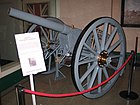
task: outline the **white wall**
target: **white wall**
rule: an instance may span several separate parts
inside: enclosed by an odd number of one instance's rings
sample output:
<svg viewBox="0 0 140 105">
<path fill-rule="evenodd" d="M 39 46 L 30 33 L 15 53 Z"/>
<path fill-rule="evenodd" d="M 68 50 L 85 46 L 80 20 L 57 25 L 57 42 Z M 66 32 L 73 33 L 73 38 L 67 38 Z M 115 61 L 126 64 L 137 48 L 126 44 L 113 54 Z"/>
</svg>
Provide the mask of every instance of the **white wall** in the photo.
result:
<svg viewBox="0 0 140 105">
<path fill-rule="evenodd" d="M 105 16 L 110 16 L 114 18 L 119 22 L 120 22 L 121 16 L 121 1 L 123 0 L 57 0 L 57 17 L 58 17 L 63 20 L 66 24 L 73 25 L 76 27 L 81 28 L 81 29 L 92 20 L 98 17 Z M 140 52 L 140 28 L 131 28 L 125 27 L 124 29 L 126 37 L 127 43 L 127 52 L 129 52 L 134 49 L 135 43 L 135 39 L 137 36 L 139 37 L 138 52 Z"/>
<path fill-rule="evenodd" d="M 68 24 L 73 25 L 75 25 L 75 27 L 82 28 L 84 28 L 84 26 L 94 19 L 98 17 L 107 16 L 111 16 L 111 0 L 60 0 L 60 18 Z"/>
</svg>

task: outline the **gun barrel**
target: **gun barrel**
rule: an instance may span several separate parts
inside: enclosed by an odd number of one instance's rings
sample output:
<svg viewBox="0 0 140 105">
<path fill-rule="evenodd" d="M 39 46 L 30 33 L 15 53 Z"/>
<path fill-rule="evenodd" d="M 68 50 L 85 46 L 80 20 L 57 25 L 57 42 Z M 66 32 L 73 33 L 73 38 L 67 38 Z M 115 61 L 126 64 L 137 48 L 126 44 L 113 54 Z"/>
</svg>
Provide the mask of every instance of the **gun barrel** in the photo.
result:
<svg viewBox="0 0 140 105">
<path fill-rule="evenodd" d="M 26 21 L 32 23 L 42 26 L 49 28 L 53 30 L 55 30 L 64 34 L 68 34 L 72 28 L 67 25 L 63 24 L 60 24 L 53 21 L 48 20 L 44 18 L 42 18 L 38 16 L 28 13 L 22 11 L 12 8 L 10 8 L 8 12 L 9 15 L 16 18 Z"/>
</svg>

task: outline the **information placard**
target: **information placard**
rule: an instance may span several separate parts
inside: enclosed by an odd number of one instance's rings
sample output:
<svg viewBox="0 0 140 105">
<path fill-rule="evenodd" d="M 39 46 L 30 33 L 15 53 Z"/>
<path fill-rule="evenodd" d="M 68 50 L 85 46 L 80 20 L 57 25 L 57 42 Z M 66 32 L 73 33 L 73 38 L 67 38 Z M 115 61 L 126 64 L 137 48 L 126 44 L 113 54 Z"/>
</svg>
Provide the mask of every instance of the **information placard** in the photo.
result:
<svg viewBox="0 0 140 105">
<path fill-rule="evenodd" d="M 44 60 L 43 56 L 43 52 L 41 46 L 38 32 L 32 32 L 34 33 L 30 33 L 16 34 L 15 36 L 18 52 L 19 57 L 22 70 L 23 76 L 25 76 L 33 74 L 37 74 L 39 72 L 45 71 L 46 69 Z"/>
</svg>

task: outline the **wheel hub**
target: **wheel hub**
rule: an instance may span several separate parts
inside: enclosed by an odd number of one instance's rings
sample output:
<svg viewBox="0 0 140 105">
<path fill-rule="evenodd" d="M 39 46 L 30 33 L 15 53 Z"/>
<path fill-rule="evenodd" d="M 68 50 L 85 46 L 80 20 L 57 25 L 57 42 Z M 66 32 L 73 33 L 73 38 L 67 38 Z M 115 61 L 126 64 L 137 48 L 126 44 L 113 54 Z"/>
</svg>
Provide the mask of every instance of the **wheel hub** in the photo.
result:
<svg viewBox="0 0 140 105">
<path fill-rule="evenodd" d="M 98 63 L 99 67 L 102 67 L 106 65 L 107 64 L 108 52 L 104 50 L 98 55 Z"/>
</svg>

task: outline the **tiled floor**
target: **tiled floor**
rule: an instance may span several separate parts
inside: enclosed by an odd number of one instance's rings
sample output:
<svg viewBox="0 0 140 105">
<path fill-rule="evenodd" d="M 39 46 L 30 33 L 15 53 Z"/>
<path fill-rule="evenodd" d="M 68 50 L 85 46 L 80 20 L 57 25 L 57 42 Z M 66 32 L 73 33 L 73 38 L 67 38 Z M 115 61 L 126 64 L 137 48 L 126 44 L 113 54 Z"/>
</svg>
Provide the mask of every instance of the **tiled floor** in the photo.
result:
<svg viewBox="0 0 140 105">
<path fill-rule="evenodd" d="M 130 68 L 131 67 L 127 65 L 126 68 L 124 75 L 118 79 L 118 80 L 112 89 L 106 94 L 100 98 L 96 99 L 88 99 L 85 97 L 81 95 L 79 96 L 63 98 L 56 98 L 38 97 L 38 96 L 36 97 L 37 105 L 140 105 L 140 68 L 136 68 L 136 69 L 133 73 L 132 87 L 132 91 L 136 92 L 139 96 L 139 98 L 135 100 L 126 100 L 119 96 L 120 91 L 126 90 L 127 89 L 128 81 L 128 73 Z M 55 81 L 54 78 L 54 74 L 46 75 L 39 74 L 35 76 L 35 86 L 37 91 L 49 93 L 66 93 L 75 92 L 76 90 L 71 79 L 70 68 L 64 67 L 63 67 L 61 71 L 66 75 L 66 78 L 59 80 Z M 3 95 L 2 94 L 1 103 L 3 105 L 18 105 L 16 101 L 15 89 L 10 90 L 10 91 Z M 25 95 L 26 105 L 32 105 L 32 102 L 31 95 L 27 94 Z M 29 82 L 27 77 L 25 80 L 20 83 L 24 86 L 24 87 L 29 89 Z"/>
</svg>

